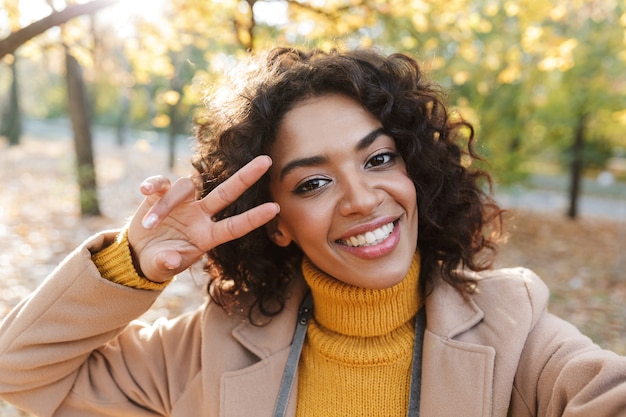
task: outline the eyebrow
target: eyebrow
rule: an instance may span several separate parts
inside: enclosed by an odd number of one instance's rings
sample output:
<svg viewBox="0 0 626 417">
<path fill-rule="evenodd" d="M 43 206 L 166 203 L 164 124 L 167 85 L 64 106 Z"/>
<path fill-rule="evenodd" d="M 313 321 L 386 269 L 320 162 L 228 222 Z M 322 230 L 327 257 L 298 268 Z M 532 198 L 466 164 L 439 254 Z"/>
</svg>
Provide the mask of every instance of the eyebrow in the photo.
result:
<svg viewBox="0 0 626 417">
<path fill-rule="evenodd" d="M 327 157 L 319 155 L 321 156 L 315 156 L 298 159 L 288 162 L 281 170 L 279 176 L 281 180 L 292 171 L 297 168 L 319 165 L 327 161 Z M 356 151 L 361 151 L 371 145 L 377 138 L 385 133 L 384 127 L 379 127 L 368 134 L 358 141 L 355 147 Z"/>
</svg>

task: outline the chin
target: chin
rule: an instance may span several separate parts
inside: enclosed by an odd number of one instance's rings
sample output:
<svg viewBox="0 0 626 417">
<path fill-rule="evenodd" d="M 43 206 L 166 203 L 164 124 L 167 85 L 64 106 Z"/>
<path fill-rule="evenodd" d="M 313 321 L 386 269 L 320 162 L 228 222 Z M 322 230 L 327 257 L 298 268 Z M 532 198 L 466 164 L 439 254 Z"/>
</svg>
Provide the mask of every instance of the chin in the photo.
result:
<svg viewBox="0 0 626 417">
<path fill-rule="evenodd" d="M 407 271 L 382 278 L 379 276 L 370 280 L 365 279 L 353 285 L 358 286 L 364 288 L 376 290 L 380 290 L 390 288 L 395 286 L 399 284 L 403 281 L 406 276 L 408 269 Z"/>
</svg>

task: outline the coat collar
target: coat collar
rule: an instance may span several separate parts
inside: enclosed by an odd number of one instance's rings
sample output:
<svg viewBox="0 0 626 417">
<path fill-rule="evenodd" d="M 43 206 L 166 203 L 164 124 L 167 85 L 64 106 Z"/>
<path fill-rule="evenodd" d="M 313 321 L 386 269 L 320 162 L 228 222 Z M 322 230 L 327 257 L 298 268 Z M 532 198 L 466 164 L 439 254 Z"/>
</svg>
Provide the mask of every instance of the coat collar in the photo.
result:
<svg viewBox="0 0 626 417">
<path fill-rule="evenodd" d="M 472 298 L 449 285 L 441 281 L 426 298 L 425 302 L 427 321 L 427 329 L 440 337 L 452 339 L 477 325 L 484 318 L 484 313 Z M 297 313 L 301 301 L 308 290 L 307 286 L 302 276 L 298 276 L 293 282 L 291 293 L 287 301 L 284 311 L 265 326 L 260 327 L 251 325 L 248 321 L 243 322 L 233 330 L 233 336 L 246 348 L 260 358 L 265 358 L 291 345 L 293 334 L 284 331 L 288 328 L 295 329 Z"/>
<path fill-rule="evenodd" d="M 422 397 L 421 414 L 431 416 L 454 415 L 462 409 L 466 417 L 491 416 L 495 351 L 493 347 L 453 340 L 472 328 L 482 320 L 484 313 L 473 300 L 447 284 L 443 283 L 433 289 L 426 299 L 427 327 L 424 343 L 424 364 L 422 372 Z M 248 415 L 271 416 L 275 400 L 293 336 L 299 305 L 308 288 L 301 276 L 294 283 L 284 311 L 264 327 L 253 326 L 244 320 L 234 327 L 231 333 L 238 343 L 258 359 L 250 358 L 248 366 L 214 375 L 214 383 L 219 381 L 219 416 Z M 287 415 L 294 416 L 297 394 L 297 384 L 292 390 Z M 450 402 L 450 395 L 454 395 L 454 401 Z"/>
<path fill-rule="evenodd" d="M 245 318 L 226 317 L 219 307 L 209 304 L 205 318 L 203 345 L 203 381 L 207 415 L 224 417 L 235 416 L 268 416 L 272 415 L 295 329 L 299 306 L 308 288 L 302 277 L 298 276 L 292 282 L 284 310 L 264 326 L 254 326 Z M 287 415 L 294 416 L 297 395 L 297 384 L 292 389 Z M 210 325 L 217 322 L 216 326 Z"/>
<path fill-rule="evenodd" d="M 472 298 L 439 279 L 439 284 L 435 286 L 431 293 L 426 297 L 427 328 L 433 333 L 443 337 L 451 339 L 468 330 L 480 322 L 484 318 L 484 313 L 477 305 Z"/>
<path fill-rule="evenodd" d="M 308 290 L 303 278 L 300 274 L 292 282 L 292 287 L 289 294 L 283 311 L 279 316 L 275 317 L 267 324 L 263 326 L 254 326 L 248 321 L 243 322 L 233 330 L 233 336 L 242 345 L 261 359 L 266 358 L 290 346 L 293 338 L 293 332 L 285 331 L 287 329 L 291 329 L 295 330 L 297 315 L 301 301 Z"/>
<path fill-rule="evenodd" d="M 436 286 L 426 299 L 427 329 L 425 333 L 423 351 L 421 414 L 431 416 L 463 415 L 467 417 L 488 417 L 493 415 L 493 383 L 496 351 L 493 347 L 480 344 L 479 340 L 466 339 L 465 335 L 482 321 L 485 312 L 475 303 L 472 297 L 439 280 L 440 284 Z"/>
</svg>

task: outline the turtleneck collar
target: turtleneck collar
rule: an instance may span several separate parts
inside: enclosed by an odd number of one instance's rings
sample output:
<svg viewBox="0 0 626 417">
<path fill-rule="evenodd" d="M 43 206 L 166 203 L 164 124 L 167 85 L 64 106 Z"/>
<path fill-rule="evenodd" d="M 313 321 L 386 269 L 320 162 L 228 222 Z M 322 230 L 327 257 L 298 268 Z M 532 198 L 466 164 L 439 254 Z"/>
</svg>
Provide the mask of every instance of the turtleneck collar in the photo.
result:
<svg viewBox="0 0 626 417">
<path fill-rule="evenodd" d="M 331 331 L 350 336 L 379 336 L 387 334 L 403 325 L 414 317 L 420 305 L 418 286 L 420 263 L 419 253 L 415 253 L 407 275 L 401 282 L 389 288 L 383 289 L 369 289 L 353 286 L 342 282 L 326 274 L 313 265 L 309 259 L 305 257 L 302 264 L 303 275 L 311 290 L 314 302 L 314 317 L 317 323 Z"/>
</svg>

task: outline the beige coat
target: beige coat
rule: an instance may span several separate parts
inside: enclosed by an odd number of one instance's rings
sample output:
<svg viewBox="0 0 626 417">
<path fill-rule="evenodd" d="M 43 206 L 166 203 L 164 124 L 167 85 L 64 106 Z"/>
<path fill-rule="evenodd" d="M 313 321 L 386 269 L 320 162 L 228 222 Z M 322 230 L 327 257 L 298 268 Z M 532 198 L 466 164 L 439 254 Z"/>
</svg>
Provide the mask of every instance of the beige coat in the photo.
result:
<svg viewBox="0 0 626 417">
<path fill-rule="evenodd" d="M 128 288 L 103 280 L 90 259 L 90 250 L 97 250 L 103 243 L 102 234 L 89 241 L 65 260 L 34 294 L 20 304 L 4 321 L 0 330 L 0 392 L 3 398 L 41 416 L 173 416 L 177 417 L 204 416 L 270 416 L 292 338 L 297 308 L 305 289 L 302 279 L 296 282 L 285 311 L 264 328 L 254 327 L 241 317 L 228 316 L 211 302 L 197 311 L 170 321 L 158 321 L 152 326 L 130 321 L 147 310 L 159 293 Z M 570 325 L 546 312 L 548 289 L 534 274 L 522 268 L 493 271 L 482 275 L 477 293 L 467 300 L 449 286 L 441 285 L 427 299 L 427 328 L 424 342 L 421 415 L 427 417 L 452 417 L 506 416 L 509 411 L 515 416 L 626 416 L 626 358 L 599 349 Z M 294 416 L 296 391 L 292 393 L 288 416 Z"/>
</svg>

